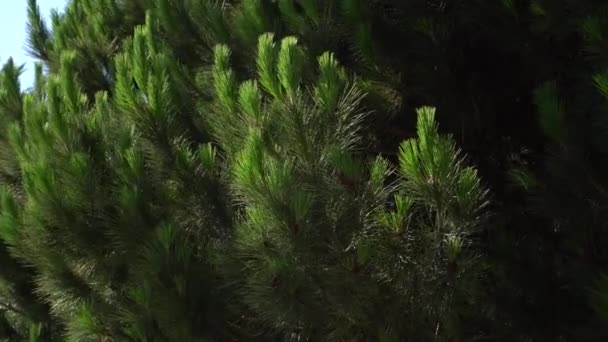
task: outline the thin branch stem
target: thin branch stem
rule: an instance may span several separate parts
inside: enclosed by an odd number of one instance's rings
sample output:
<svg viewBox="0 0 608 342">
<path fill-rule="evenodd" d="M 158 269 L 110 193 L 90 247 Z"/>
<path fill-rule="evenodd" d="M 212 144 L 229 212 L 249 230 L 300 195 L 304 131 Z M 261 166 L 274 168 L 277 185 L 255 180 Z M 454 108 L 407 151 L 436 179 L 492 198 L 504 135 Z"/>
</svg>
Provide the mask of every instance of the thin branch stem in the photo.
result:
<svg viewBox="0 0 608 342">
<path fill-rule="evenodd" d="M 5 309 L 3 310 L 11 311 L 18 314 L 23 316 L 27 316 L 26 313 L 10 304 L 0 302 L 0 309 Z"/>
</svg>

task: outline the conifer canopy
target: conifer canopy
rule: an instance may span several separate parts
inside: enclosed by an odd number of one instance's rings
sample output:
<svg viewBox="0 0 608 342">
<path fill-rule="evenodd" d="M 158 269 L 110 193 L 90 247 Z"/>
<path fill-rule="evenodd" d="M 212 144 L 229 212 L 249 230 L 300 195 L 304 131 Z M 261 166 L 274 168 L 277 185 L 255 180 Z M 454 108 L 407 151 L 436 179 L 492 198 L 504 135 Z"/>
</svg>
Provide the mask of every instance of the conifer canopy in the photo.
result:
<svg viewBox="0 0 608 342">
<path fill-rule="evenodd" d="M 0 341 L 176 341 L 547 341 L 608 341 L 608 41 L 608 5 L 593 0 L 471 0 L 72 0 L 45 20 L 36 0 L 27 0 L 27 52 L 37 60 L 35 83 L 27 89 L 19 83 L 24 67 L 7 58 L 0 71 Z"/>
</svg>

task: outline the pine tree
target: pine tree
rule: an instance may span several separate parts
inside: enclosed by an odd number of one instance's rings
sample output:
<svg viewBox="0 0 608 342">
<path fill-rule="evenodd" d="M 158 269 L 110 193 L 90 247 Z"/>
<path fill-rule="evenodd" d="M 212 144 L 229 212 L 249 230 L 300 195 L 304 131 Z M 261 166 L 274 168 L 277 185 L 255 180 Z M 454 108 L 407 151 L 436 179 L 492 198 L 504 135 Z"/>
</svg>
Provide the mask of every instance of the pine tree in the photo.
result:
<svg viewBox="0 0 608 342">
<path fill-rule="evenodd" d="M 212 129 L 222 134 L 218 144 L 234 158 L 230 167 L 236 199 L 242 203 L 242 219 L 236 222 L 235 237 L 226 253 L 234 262 L 235 268 L 227 278 L 234 277 L 235 291 L 260 325 L 271 327 L 287 339 L 362 340 L 366 339 L 418 337 L 424 340 L 432 338 L 433 334 L 447 338 L 465 335 L 457 328 L 457 320 L 476 304 L 473 289 L 479 285 L 479 267 L 472 241 L 486 197 L 474 170 L 464 166 L 451 140 L 437 134 L 432 107 L 419 109 L 418 139 L 404 142 L 400 152 L 400 167 L 395 171 L 382 157 L 367 161 L 358 152 L 364 112 L 357 111 L 362 95 L 330 53 L 318 58 L 318 75 L 309 87 L 299 86 L 300 80 L 312 78 L 300 73 L 307 62 L 294 37 L 287 37 L 275 44 L 272 35 L 264 35 L 259 40 L 257 61 L 258 81 L 246 81 L 238 87 L 229 66 L 229 50 L 221 45 L 216 49 L 213 75 L 217 100 Z M 387 181 L 391 174 L 403 180 Z"/>
<path fill-rule="evenodd" d="M 1 264 L 1 276 L 2 282 L 0 293 L 2 311 L 0 336 L 14 340 L 20 333 L 37 330 L 44 325 L 46 336 L 50 337 L 57 324 L 50 314 L 50 309 L 46 303 L 37 300 L 36 289 L 34 283 L 36 274 L 20 261 L 9 244 L 3 239 L 0 252 Z M 23 69 L 15 65 L 10 58 L 0 73 L 0 107 L 4 130 L 1 135 L 2 155 L 0 164 L 2 169 L 0 173 L 3 185 L 8 189 L 12 189 L 18 197 L 22 192 L 22 181 L 19 162 L 10 144 L 9 129 L 10 124 L 22 122 L 24 112 L 22 94 L 20 88 L 19 77 Z M 1 207 L 11 210 L 8 197 L 2 196 Z M 3 226 L 13 226 L 16 224 L 3 214 Z"/>
<path fill-rule="evenodd" d="M 23 90 L 18 80 L 23 68 L 9 59 L 0 74 L 0 337 L 10 341 L 233 341 L 237 340 L 420 341 L 594 341 L 606 338 L 607 298 L 605 238 L 605 106 L 606 100 L 605 7 L 592 0 L 418 1 L 366 0 L 72 0 L 46 24 L 35 0 L 28 0 L 28 52 L 38 60 L 35 85 Z"/>
<path fill-rule="evenodd" d="M 183 65 L 175 63 L 184 51 L 158 38 L 171 33 L 170 19 L 153 14 L 166 3 L 156 2 L 143 25 L 121 40 L 117 55 L 108 49 L 122 33 L 101 32 L 102 22 L 112 22 L 108 11 L 91 14 L 102 2 L 72 2 L 63 15 L 55 15 L 52 38 L 40 19 L 35 2 L 30 2 L 30 47 L 48 68 L 48 76 L 40 73 L 33 90 L 22 95 L 17 80 L 19 69 L 9 63 L 4 69 L 6 107 L 5 184 L 2 197 L 2 238 L 13 263 L 30 274 L 34 288 L 27 298 L 48 311 L 48 318 L 19 317 L 33 326 L 32 334 L 77 341 L 104 339 L 135 340 L 174 340 L 227 339 L 252 335 L 335 339 L 413 336 L 467 336 L 456 323 L 472 306 L 474 298 L 465 292 L 480 280 L 472 240 L 486 196 L 473 170 L 464 166 L 452 141 L 437 134 L 433 108 L 419 110 L 419 139 L 403 143 L 398 171 L 382 158 L 367 160 L 362 132 L 367 112 L 362 105 L 364 81 L 352 76 L 330 52 L 319 55 L 315 68 L 311 51 L 298 44 L 296 37 L 284 37 L 277 47 L 272 34 L 259 36 L 255 65 L 245 66 L 242 76 L 230 67 L 230 50 L 222 44 L 213 49 L 214 63 L 207 70 L 204 59 Z M 253 2 L 236 11 L 235 41 L 247 44 L 242 27 L 257 24 L 243 13 Z M 188 77 L 189 68 L 199 69 L 198 85 L 214 84 L 210 102 L 203 91 L 187 89 L 198 81 Z M 29 334 L 28 328 L 7 322 L 6 336 Z M 95 17 L 90 30 L 75 23 L 81 17 Z M 400 321 L 408 317 L 418 319 L 421 325 L 403 326 Z M 278 307 L 272 298 L 277 290 L 287 296 Z M 7 299 L 26 309 L 7 288 Z M 251 74 L 253 69 L 258 81 L 238 82 Z M 400 274 L 393 264 L 416 270 Z M 379 307 L 392 302 L 393 309 L 384 314 Z M 400 309 L 405 304 L 416 303 L 407 314 Z M 93 36 L 100 40 L 96 47 L 89 46 Z M 413 292 L 404 297 L 399 293 L 408 287 Z M 235 300 L 230 306 L 219 293 Z M 204 96 L 193 102 L 191 94 Z"/>
<path fill-rule="evenodd" d="M 602 274 L 606 272 L 606 257 L 603 246 L 606 240 L 605 213 L 605 156 L 604 149 L 605 141 L 606 60 L 603 54 L 604 35 L 608 27 L 604 15 L 606 6 L 585 1 L 576 3 L 535 1 L 531 7 L 532 13 L 540 19 L 536 30 L 549 33 L 557 46 L 563 46 L 563 54 L 568 54 L 568 62 L 564 62 L 559 73 L 538 86 L 534 93 L 535 104 L 539 113 L 538 119 L 544 146 L 532 162 L 517 162 L 512 174 L 525 200 L 524 204 L 516 206 L 513 215 L 518 217 L 518 225 L 530 221 L 533 225 L 523 226 L 528 230 L 508 239 L 517 241 L 520 250 L 507 259 L 508 285 L 519 289 L 519 293 L 506 298 L 514 303 L 516 315 L 523 309 L 534 312 L 533 317 L 543 317 L 534 321 L 533 326 L 517 318 L 513 320 L 522 332 L 536 340 L 568 340 L 591 341 L 602 340 L 607 337 L 602 299 L 606 292 Z M 565 46 L 571 46 L 567 53 Z"/>
</svg>

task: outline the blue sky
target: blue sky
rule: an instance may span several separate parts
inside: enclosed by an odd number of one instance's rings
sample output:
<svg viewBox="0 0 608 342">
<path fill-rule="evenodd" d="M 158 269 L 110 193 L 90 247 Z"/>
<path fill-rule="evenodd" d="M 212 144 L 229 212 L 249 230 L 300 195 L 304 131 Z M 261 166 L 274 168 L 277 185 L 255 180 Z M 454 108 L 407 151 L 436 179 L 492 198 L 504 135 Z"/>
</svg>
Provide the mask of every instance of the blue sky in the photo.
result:
<svg viewBox="0 0 608 342">
<path fill-rule="evenodd" d="M 26 0 L 3 0 L 0 6 L 0 32 L 3 32 L 0 36 L 0 63 L 2 64 L 12 56 L 17 64 L 26 64 L 26 71 L 21 77 L 22 88 L 30 87 L 33 83 L 34 76 L 33 69 L 33 59 L 26 55 L 25 51 L 26 31 Z M 52 8 L 63 9 L 68 0 L 38 0 L 41 11 L 47 18 Z"/>
</svg>

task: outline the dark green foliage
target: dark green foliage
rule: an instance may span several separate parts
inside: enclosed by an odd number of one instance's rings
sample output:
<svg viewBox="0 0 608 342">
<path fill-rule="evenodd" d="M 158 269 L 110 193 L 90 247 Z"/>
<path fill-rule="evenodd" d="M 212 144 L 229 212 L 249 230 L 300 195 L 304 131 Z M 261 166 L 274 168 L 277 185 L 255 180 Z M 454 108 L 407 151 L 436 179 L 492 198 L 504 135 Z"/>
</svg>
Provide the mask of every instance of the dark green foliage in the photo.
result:
<svg viewBox="0 0 608 342">
<path fill-rule="evenodd" d="M 28 52 L 38 60 L 35 85 L 23 90 L 18 80 L 23 68 L 8 59 L 0 73 L 0 339 L 11 341 L 600 341 L 608 339 L 608 196 L 607 161 L 608 57 L 605 50 L 608 27 L 606 5 L 594 0 L 413 1 L 407 0 L 74 0 L 45 23 L 35 0 L 28 0 Z"/>
</svg>

